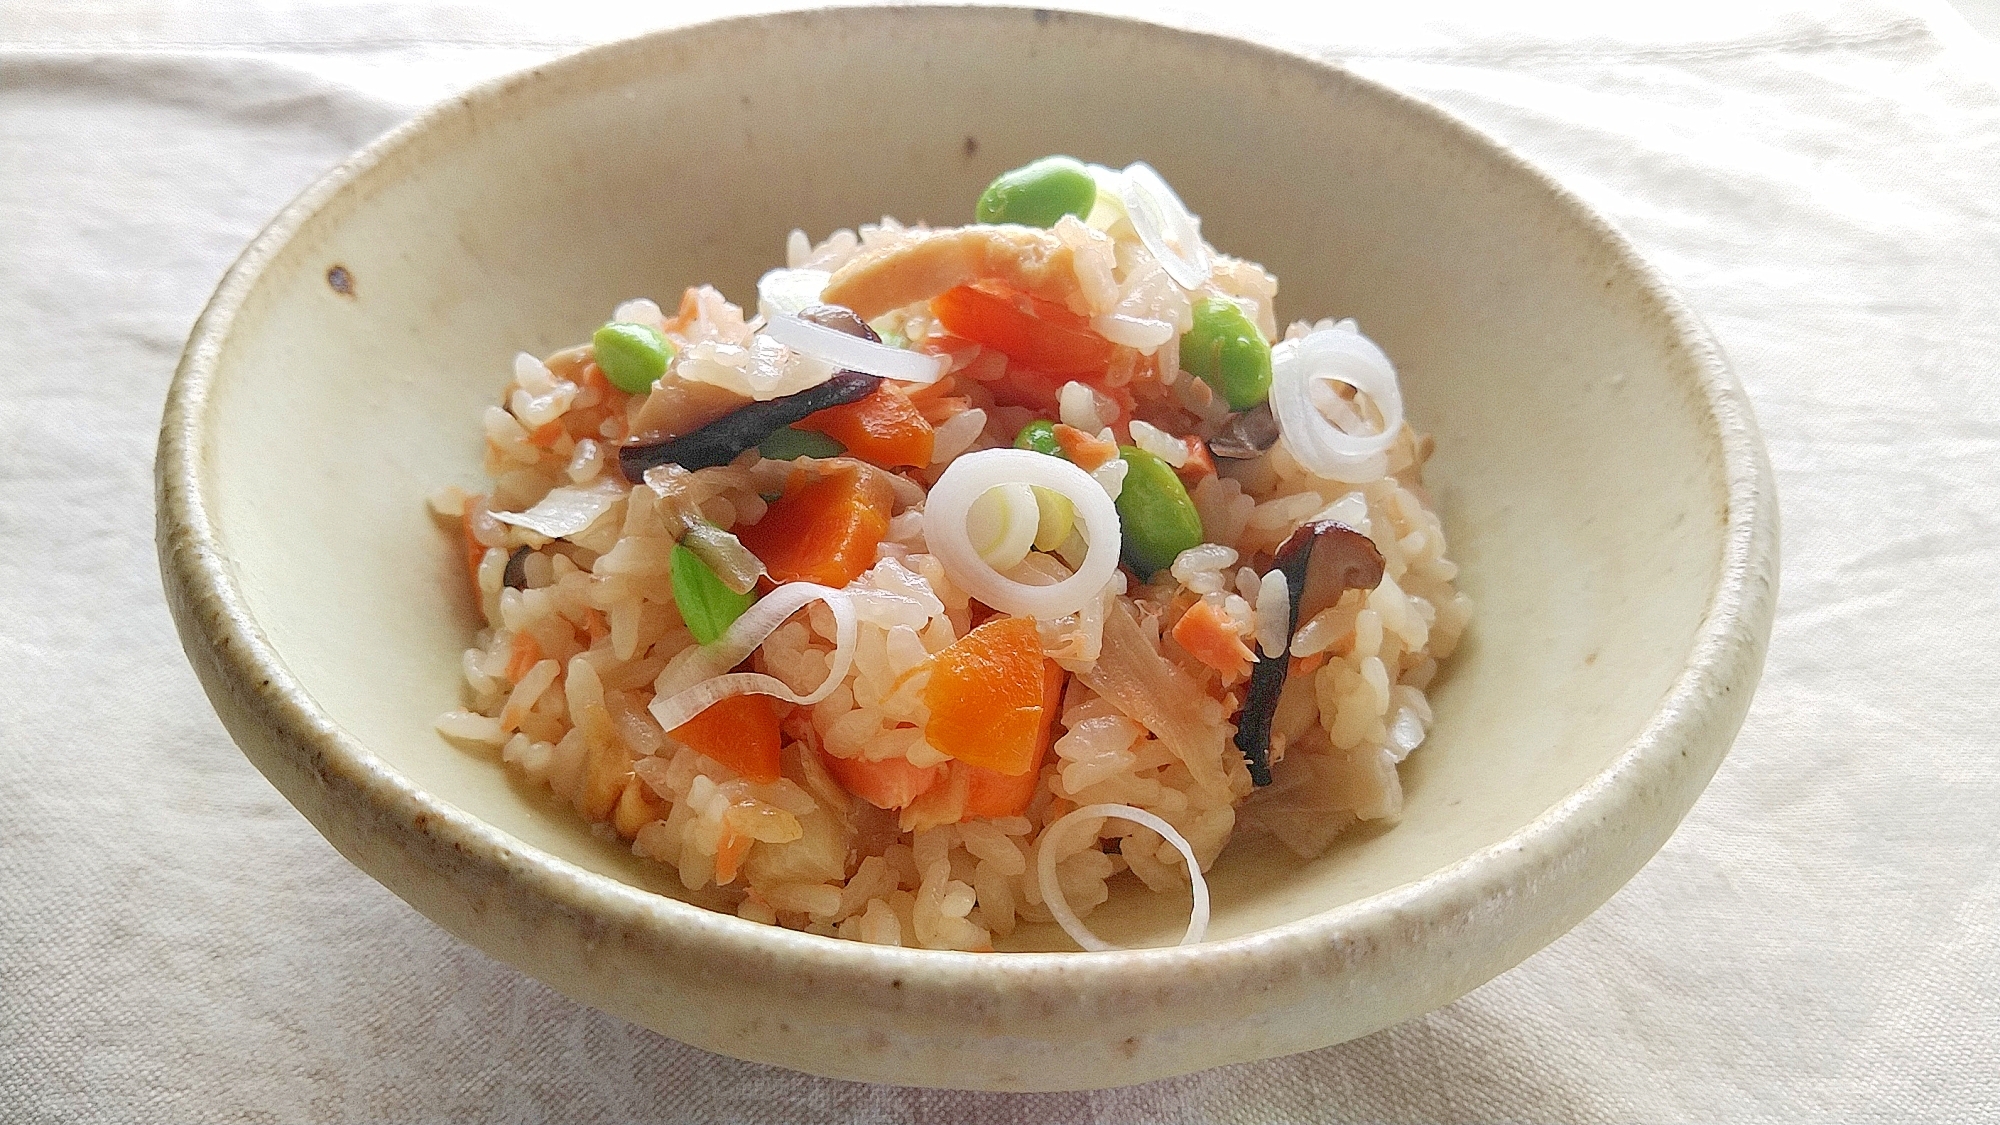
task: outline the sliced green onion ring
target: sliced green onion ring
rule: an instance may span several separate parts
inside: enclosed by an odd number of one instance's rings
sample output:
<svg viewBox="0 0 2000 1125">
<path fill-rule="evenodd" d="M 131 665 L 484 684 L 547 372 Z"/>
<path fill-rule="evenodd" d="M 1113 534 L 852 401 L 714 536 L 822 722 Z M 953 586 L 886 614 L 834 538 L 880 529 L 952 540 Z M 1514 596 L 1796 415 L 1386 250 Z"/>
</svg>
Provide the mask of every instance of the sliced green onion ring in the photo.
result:
<svg viewBox="0 0 2000 1125">
<path fill-rule="evenodd" d="M 1404 422 L 1403 403 L 1394 367 L 1379 347 L 1343 322 L 1276 345 L 1272 354 L 1273 376 L 1269 402 L 1286 446 L 1296 460 L 1319 476 L 1346 483 L 1364 483 L 1380 477 L 1387 469 L 1387 454 Z M 1369 397 L 1384 420 L 1379 434 L 1354 435 L 1331 422 L 1311 399 L 1314 382 L 1343 382 Z"/>
<path fill-rule="evenodd" d="M 747 609 L 713 645 L 693 645 L 675 656 L 655 681 L 655 698 L 648 709 L 664 729 L 672 731 L 720 700 L 743 694 L 766 694 L 794 704 L 812 705 L 826 698 L 845 680 L 851 668 L 858 635 L 858 619 L 846 593 L 813 583 L 793 582 L 782 585 Z M 813 691 L 801 694 L 776 677 L 761 673 L 731 672 L 793 615 L 816 599 L 826 601 L 836 625 L 836 646 L 826 679 Z"/>
<path fill-rule="evenodd" d="M 1190 923 L 1178 945 L 1196 944 L 1203 940 L 1209 922 L 1210 904 L 1208 889 L 1196 855 L 1184 836 L 1156 814 L 1125 804 L 1091 804 L 1076 809 L 1043 829 L 1036 872 L 1044 902 L 1054 919 L 1072 939 L 1089 952 L 1113 951 L 1121 948 L 1103 940 L 1080 921 L 1068 904 L 1057 874 L 1058 862 L 1054 839 L 1076 822 L 1097 818 L 1122 819 L 1156 831 L 1183 856 L 1190 879 L 1193 901 Z"/>
<path fill-rule="evenodd" d="M 1138 162 L 1124 168 L 1120 196 L 1128 215 L 1143 244 L 1178 285 L 1187 290 L 1196 290 L 1208 281 L 1212 273 L 1212 261 L 1200 233 L 1200 222 L 1157 171 L 1145 162 Z"/>
<path fill-rule="evenodd" d="M 929 493 L 923 515 L 926 540 L 952 580 L 981 602 L 1004 613 L 1050 621 L 1078 611 L 1101 593 L 1117 570 L 1122 532 L 1118 512 L 1102 487 L 1073 463 L 1028 450 L 992 449 L 963 455 L 952 462 Z M 1006 578 L 981 558 L 970 538 L 968 522 L 974 503 L 991 488 L 1010 484 L 1025 484 L 1049 489 L 1068 499 L 1082 525 L 1087 547 L 1084 559 L 1071 576 L 1053 585 L 1031 586 Z"/>
</svg>

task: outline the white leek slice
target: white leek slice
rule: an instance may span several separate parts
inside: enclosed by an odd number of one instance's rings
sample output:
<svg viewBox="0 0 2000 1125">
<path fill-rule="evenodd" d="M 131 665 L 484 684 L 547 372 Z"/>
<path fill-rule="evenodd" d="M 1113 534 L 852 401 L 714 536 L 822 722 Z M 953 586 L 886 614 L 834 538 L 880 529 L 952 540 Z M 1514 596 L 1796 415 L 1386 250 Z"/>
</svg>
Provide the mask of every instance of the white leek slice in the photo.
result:
<svg viewBox="0 0 2000 1125">
<path fill-rule="evenodd" d="M 1125 804 L 1095 804 L 1080 807 L 1047 826 L 1041 835 L 1037 869 L 1040 892 L 1053 918 L 1075 942 L 1087 951 L 1112 951 L 1122 948 L 1101 939 L 1074 914 L 1060 885 L 1055 837 L 1074 822 L 1111 817 L 1132 822 L 1157 832 L 1184 857 L 1194 896 L 1189 926 L 1178 944 L 1184 946 L 1202 942 L 1210 917 L 1210 900 L 1205 878 L 1189 841 L 1170 824 L 1151 812 Z"/>
<path fill-rule="evenodd" d="M 1100 485 L 1071 462 L 1029 450 L 994 449 L 965 454 L 952 462 L 931 491 L 924 510 L 924 534 L 932 554 L 942 563 L 951 579 L 973 597 L 1005 614 L 1051 620 L 1077 612 L 1099 594 L 1117 571 L 1122 531 L 1116 509 Z M 972 542 L 968 524 L 974 504 L 992 488 L 1011 484 L 1041 486 L 1066 497 L 1083 526 L 1087 553 L 1073 575 L 1051 586 L 1031 586 L 1006 578 L 984 560 Z"/>
<path fill-rule="evenodd" d="M 844 592 L 813 583 L 791 582 L 780 586 L 744 612 L 714 644 L 693 646 L 676 655 L 655 681 L 655 698 L 648 710 L 669 733 L 718 701 L 738 695 L 763 694 L 800 705 L 817 704 L 844 681 L 852 665 L 858 630 L 857 615 Z M 730 672 L 794 614 L 815 600 L 826 601 L 836 624 L 836 646 L 825 681 L 812 691 L 801 695 L 776 677 L 760 673 Z"/>
<path fill-rule="evenodd" d="M 831 276 L 829 271 L 807 268 L 778 268 L 766 272 L 758 281 L 758 312 L 768 322 L 780 315 L 793 315 L 810 306 L 820 303 L 821 296 Z"/>
<path fill-rule="evenodd" d="M 1199 221 L 1157 171 L 1143 161 L 1124 168 L 1121 198 L 1130 219 L 1143 244 L 1179 286 L 1192 291 L 1207 283 L 1212 273 L 1212 262 L 1200 233 Z"/>
<path fill-rule="evenodd" d="M 822 360 L 840 369 L 851 370 L 898 381 L 919 384 L 935 383 L 950 366 L 950 357 L 917 352 L 893 347 L 787 315 L 779 315 L 769 318 L 765 331 L 773 339 L 798 353 Z"/>
<path fill-rule="evenodd" d="M 1092 209 L 1084 218 L 1086 225 L 1099 231 L 1107 232 L 1128 217 L 1122 198 L 1125 183 L 1123 173 L 1100 164 L 1090 163 L 1085 166 L 1097 185 L 1097 196 Z"/>
<path fill-rule="evenodd" d="M 1037 508 L 1037 527 L 1033 542 L 1034 549 L 1046 552 L 1054 552 L 1068 540 L 1075 526 L 1075 511 L 1073 505 L 1061 494 L 1045 488 L 1030 486 Z"/>
<path fill-rule="evenodd" d="M 1285 341 L 1273 348 L 1270 404 L 1289 452 L 1304 466 L 1322 477 L 1347 483 L 1364 483 L 1381 477 L 1387 468 L 1387 454 L 1404 422 L 1401 390 L 1392 364 L 1378 346 L 1358 332 L 1336 326 L 1317 330 L 1297 339 Z M 1380 431 L 1373 434 L 1353 434 L 1330 421 L 1313 401 L 1313 383 L 1345 383 L 1369 398 L 1383 418 Z"/>
</svg>

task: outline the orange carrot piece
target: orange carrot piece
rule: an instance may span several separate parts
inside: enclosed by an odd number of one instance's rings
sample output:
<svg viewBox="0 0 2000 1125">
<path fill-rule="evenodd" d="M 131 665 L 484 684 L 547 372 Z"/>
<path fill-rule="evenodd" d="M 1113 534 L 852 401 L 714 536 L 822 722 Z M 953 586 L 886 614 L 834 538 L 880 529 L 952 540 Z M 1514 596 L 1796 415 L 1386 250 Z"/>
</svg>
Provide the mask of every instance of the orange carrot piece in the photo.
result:
<svg viewBox="0 0 2000 1125">
<path fill-rule="evenodd" d="M 876 547 L 887 530 L 894 499 L 893 489 L 878 473 L 851 465 L 812 480 L 807 472 L 794 473 L 781 496 L 758 523 L 735 529 L 740 541 L 763 562 L 773 582 L 810 581 L 841 589 L 874 564 Z"/>
<path fill-rule="evenodd" d="M 717 761 L 756 783 L 776 782 L 781 775 L 780 755 L 782 738 L 779 718 L 771 697 L 760 695 L 737 695 L 716 702 L 670 732 L 674 739 Z"/>
<path fill-rule="evenodd" d="M 1179 645 L 1203 664 L 1230 678 L 1241 675 L 1247 668 L 1253 654 L 1226 615 L 1205 601 L 1195 603 L 1174 626 L 1171 636 Z"/>
<path fill-rule="evenodd" d="M 1189 456 L 1185 464 L 1175 470 L 1185 486 L 1191 489 L 1204 477 L 1217 475 L 1217 468 L 1206 442 L 1198 437 L 1190 437 L 1182 439 L 1189 451 Z"/>
<path fill-rule="evenodd" d="M 725 825 L 718 843 L 716 858 L 716 881 L 719 887 L 733 882 L 739 872 L 741 863 L 752 842 L 751 838 Z"/>
<path fill-rule="evenodd" d="M 1024 365 L 1054 375 L 1102 374 L 1111 362 L 1115 345 L 1088 327 L 1088 321 L 1060 305 L 1025 294 L 966 285 L 952 289 L 931 299 L 930 310 L 951 334 L 993 348 Z"/>
<path fill-rule="evenodd" d="M 1043 726 L 1046 663 L 1037 626 L 1031 617 L 996 618 L 977 627 L 932 657 L 932 673 L 923 694 L 929 713 L 924 739 L 935 749 L 962 762 L 1016 777 L 1030 770 Z"/>
<path fill-rule="evenodd" d="M 542 658 L 540 645 L 533 635 L 524 631 L 516 633 L 512 639 L 509 656 L 503 675 L 511 683 L 518 683 Z"/>
<path fill-rule="evenodd" d="M 924 413 L 926 417 L 935 423 L 938 419 L 932 416 L 931 412 L 938 404 L 946 402 L 962 401 L 951 396 L 956 387 L 957 375 L 945 375 L 933 383 L 913 386 L 903 391 L 906 397 Z"/>
<path fill-rule="evenodd" d="M 1065 457 L 1088 473 L 1118 457 L 1117 444 L 1104 441 L 1082 430 L 1058 422 L 1054 427 L 1054 436 Z"/>
<path fill-rule="evenodd" d="M 683 332 L 699 318 L 698 287 L 688 287 L 684 290 L 674 317 L 665 322 L 665 330 L 669 332 Z"/>
<path fill-rule="evenodd" d="M 995 818 L 1023 815 L 1031 802 L 1039 780 L 1041 767 L 1052 743 L 1056 716 L 1060 713 L 1066 674 L 1054 660 L 1045 660 L 1043 708 L 1036 749 L 1027 770 L 1020 774 L 1010 776 L 996 771 L 959 762 L 953 763 L 953 768 L 966 771 L 969 781 L 965 813 L 966 818 Z"/>
<path fill-rule="evenodd" d="M 946 777 L 946 764 L 920 768 L 900 757 L 874 761 L 838 758 L 821 750 L 819 754 L 828 772 L 847 792 L 881 809 L 894 810 L 906 807 Z"/>
<path fill-rule="evenodd" d="M 470 583 L 476 597 L 478 593 L 479 571 L 487 548 L 475 538 L 470 517 L 471 506 L 468 502 L 467 511 L 461 518 L 462 535 L 466 567 Z"/>
<path fill-rule="evenodd" d="M 919 409 L 925 419 L 935 427 L 971 408 L 973 402 L 966 396 L 953 396 L 930 399 L 920 405 Z"/>
<path fill-rule="evenodd" d="M 963 771 L 969 779 L 964 819 L 990 819 L 1023 815 L 1031 802 L 1040 777 L 1038 769 L 1013 777 L 990 770 L 954 762 L 952 768 Z"/>
<path fill-rule="evenodd" d="M 1055 416 L 1058 412 L 1058 396 L 1062 385 L 1070 380 L 1067 376 L 1052 375 L 1017 366 L 1006 366 L 999 376 L 982 383 L 991 392 L 997 405 L 1022 407 L 1044 416 Z"/>
<path fill-rule="evenodd" d="M 530 444 L 545 449 L 552 447 L 565 433 L 563 419 L 555 419 L 528 433 L 527 440 Z"/>
<path fill-rule="evenodd" d="M 918 406 L 900 391 L 886 385 L 861 400 L 821 410 L 794 424 L 796 428 L 821 432 L 844 445 L 851 456 L 884 468 L 929 466 L 934 448 L 934 429 Z"/>
</svg>

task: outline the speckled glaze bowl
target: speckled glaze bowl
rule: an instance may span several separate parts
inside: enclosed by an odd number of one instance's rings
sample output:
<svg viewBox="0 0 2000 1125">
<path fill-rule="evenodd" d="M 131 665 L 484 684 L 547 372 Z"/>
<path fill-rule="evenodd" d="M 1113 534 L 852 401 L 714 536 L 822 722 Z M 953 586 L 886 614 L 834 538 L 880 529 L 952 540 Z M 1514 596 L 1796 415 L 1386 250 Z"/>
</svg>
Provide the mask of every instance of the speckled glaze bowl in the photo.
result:
<svg viewBox="0 0 2000 1125">
<path fill-rule="evenodd" d="M 1777 538 L 1772 480 L 1743 393 L 1694 317 L 1598 216 L 1514 155 L 1427 105 L 1281 49 L 1133 22 L 1017 9 L 844 9 L 737 19 L 612 44 L 488 85 L 427 112 L 333 171 L 281 214 L 236 262 L 195 329 L 167 404 L 157 465 L 160 557 L 170 605 L 199 678 L 243 751 L 343 854 L 451 932 L 579 999 L 700 1047 L 825 1075 L 994 1090 L 1113 1086 L 1333 1044 L 1441 1006 L 1539 949 L 1613 894 L 1666 840 L 1726 753 L 1758 677 L 1773 610 Z M 1437 437 L 1429 478 L 1478 615 L 1435 692 L 1436 731 L 1405 767 L 1407 813 L 1309 863 L 1243 838 L 1215 866 L 1211 940 L 1198 946 L 1083 955 L 1046 926 L 1017 938 L 1047 951 L 980 955 L 872 947 L 756 925 L 687 901 L 675 881 L 434 734 L 433 717 L 458 703 L 459 653 L 474 630 L 455 549 L 422 502 L 437 486 L 479 483 L 477 411 L 492 399 L 517 349 L 543 353 L 584 338 L 619 299 L 711 280 L 742 300 L 797 226 L 817 234 L 880 216 L 962 222 L 991 175 L 1049 151 L 1160 167 L 1227 251 L 1265 262 L 1283 281 L 1279 317 L 1354 315 L 1401 366 L 1411 418 Z M 1115 940 L 1165 945 L 1184 923 L 1180 904 L 1126 891 L 1091 920 Z"/>
</svg>

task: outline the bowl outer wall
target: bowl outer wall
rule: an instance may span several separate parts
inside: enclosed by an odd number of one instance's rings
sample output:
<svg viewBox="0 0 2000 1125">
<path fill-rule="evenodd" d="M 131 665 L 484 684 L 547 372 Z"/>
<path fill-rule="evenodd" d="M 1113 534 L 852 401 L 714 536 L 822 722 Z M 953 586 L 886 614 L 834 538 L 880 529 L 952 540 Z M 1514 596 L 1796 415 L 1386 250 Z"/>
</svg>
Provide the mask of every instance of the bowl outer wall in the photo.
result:
<svg viewBox="0 0 2000 1125">
<path fill-rule="evenodd" d="M 1690 658 L 1650 722 L 1599 775 L 1506 839 L 1405 885 L 1299 921 L 1200 947 L 1097 954 L 979 955 L 878 948 L 746 923 L 626 885 L 541 852 L 421 790 L 368 751 L 309 699 L 252 617 L 219 544 L 208 501 L 206 415 L 221 355 L 267 267 L 320 209 L 396 159 L 414 159 L 438 127 L 501 111 L 554 77 L 581 78 L 663 41 L 730 43 L 883 17 L 882 10 L 848 10 L 725 20 L 595 49 L 472 91 L 416 118 L 329 173 L 275 219 L 231 269 L 194 331 L 169 397 L 157 463 L 160 555 L 169 604 L 197 673 L 229 730 L 250 758 L 343 854 L 451 932 L 586 1002 L 689 1043 L 728 1054 L 843 1078 L 988 1089 L 1066 1089 L 1116 1085 L 1322 1046 L 1356 1037 L 1446 1003 L 1542 947 L 1600 904 L 1659 848 L 1713 773 L 1744 715 L 1768 638 L 1777 570 L 1776 504 L 1768 466 L 1742 391 L 1696 319 L 1602 219 L 1503 148 L 1435 110 L 1316 61 L 1232 39 L 1204 38 L 1204 50 L 1266 55 L 1274 66 L 1319 68 L 1361 97 L 1429 120 L 1445 137 L 1479 150 L 1506 174 L 1531 177 L 1601 239 L 1621 269 L 1642 284 L 1691 361 L 1722 457 L 1726 532 L 1714 592 Z M 936 22 L 938 35 L 1042 18 L 1019 10 L 906 9 L 889 18 Z M 1063 15 L 1056 20 L 1115 35 L 1183 39 L 1190 33 L 1102 17 Z"/>
</svg>

